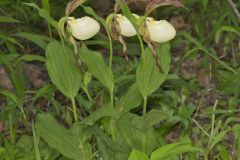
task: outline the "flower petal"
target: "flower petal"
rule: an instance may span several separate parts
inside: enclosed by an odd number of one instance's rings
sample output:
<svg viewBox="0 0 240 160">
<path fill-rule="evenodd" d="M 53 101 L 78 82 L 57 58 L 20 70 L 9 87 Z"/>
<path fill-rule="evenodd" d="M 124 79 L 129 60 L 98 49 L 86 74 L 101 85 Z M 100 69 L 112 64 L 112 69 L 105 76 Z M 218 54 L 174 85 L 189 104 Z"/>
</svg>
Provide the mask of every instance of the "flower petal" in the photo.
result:
<svg viewBox="0 0 240 160">
<path fill-rule="evenodd" d="M 176 36 L 176 30 L 174 28 L 168 21 L 164 20 L 160 20 L 160 21 L 147 22 L 147 26 L 150 37 L 150 39 L 151 41 L 161 43 L 166 42 L 172 39 Z"/>
<path fill-rule="evenodd" d="M 86 40 L 91 38 L 99 32 L 100 28 L 100 24 L 94 19 L 90 17 L 86 16 L 81 18 L 75 19 L 71 17 L 69 19 L 68 23 L 71 30 L 73 36 L 77 39 L 82 40 Z"/>
</svg>

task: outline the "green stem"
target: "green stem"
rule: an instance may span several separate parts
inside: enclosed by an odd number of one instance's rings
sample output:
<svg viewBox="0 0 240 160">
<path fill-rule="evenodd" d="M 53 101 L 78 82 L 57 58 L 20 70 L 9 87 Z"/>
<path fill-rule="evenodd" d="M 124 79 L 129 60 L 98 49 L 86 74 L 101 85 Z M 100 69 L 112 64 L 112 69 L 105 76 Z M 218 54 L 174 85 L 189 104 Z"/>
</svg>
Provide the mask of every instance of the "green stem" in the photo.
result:
<svg viewBox="0 0 240 160">
<path fill-rule="evenodd" d="M 116 140 L 115 131 L 115 121 L 112 117 L 110 120 L 110 128 L 113 142 L 114 141 Z M 113 92 L 110 93 L 111 103 L 112 107 L 114 107 L 113 96 Z"/>
<path fill-rule="evenodd" d="M 113 52 L 113 50 L 112 39 L 109 31 L 107 31 L 107 33 L 109 41 L 109 45 L 110 51 L 109 49 L 110 54 L 109 52 L 110 55 L 109 60 L 109 67 L 111 70 L 112 66 Z"/>
<path fill-rule="evenodd" d="M 92 99 L 88 91 L 88 88 L 87 87 L 83 87 L 83 89 L 87 96 L 89 101 L 92 101 Z"/>
<path fill-rule="evenodd" d="M 51 26 L 52 25 L 48 24 L 48 29 L 51 40 L 52 38 L 52 33 Z"/>
<path fill-rule="evenodd" d="M 143 110 L 143 115 L 146 114 L 147 108 L 147 97 L 144 97 Z"/>
<path fill-rule="evenodd" d="M 92 102 L 92 99 L 88 91 L 86 91 L 87 96 L 90 102 L 91 100 Z"/>
<path fill-rule="evenodd" d="M 78 122 L 78 118 L 76 106 L 74 97 L 73 99 L 72 97 L 71 102 L 72 102 L 72 106 L 74 117 L 75 122 Z"/>
<path fill-rule="evenodd" d="M 141 49 L 141 53 L 144 58 L 144 46 L 143 41 L 139 33 L 138 36 L 138 37 Z"/>
</svg>

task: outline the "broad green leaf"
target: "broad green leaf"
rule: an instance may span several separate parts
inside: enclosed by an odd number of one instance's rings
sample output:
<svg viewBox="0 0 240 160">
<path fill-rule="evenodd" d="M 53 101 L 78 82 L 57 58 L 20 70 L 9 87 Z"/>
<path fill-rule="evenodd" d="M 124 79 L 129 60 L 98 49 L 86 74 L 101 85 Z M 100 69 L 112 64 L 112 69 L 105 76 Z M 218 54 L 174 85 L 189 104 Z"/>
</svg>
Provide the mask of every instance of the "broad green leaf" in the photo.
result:
<svg viewBox="0 0 240 160">
<path fill-rule="evenodd" d="M 94 133 L 98 131 L 97 130 L 98 128 L 96 126 L 90 127 L 84 125 L 78 124 L 80 123 L 75 123 L 74 126 L 73 124 L 69 130 L 78 140 L 78 141 L 80 144 L 81 151 L 83 159 L 84 160 L 92 160 L 93 156 L 92 150 L 92 146 L 90 142 Z"/>
<path fill-rule="evenodd" d="M 99 153 L 100 156 L 105 160 L 111 160 L 113 156 L 111 155 L 113 155 L 111 151 L 111 150 L 108 149 L 113 147 L 111 147 L 111 141 L 110 137 L 104 134 L 100 135 L 102 136 L 97 135 L 99 136 L 96 136 L 96 142 Z"/>
<path fill-rule="evenodd" d="M 11 17 L 5 16 L 0 16 L 0 23 L 19 23 L 20 21 Z"/>
<path fill-rule="evenodd" d="M 143 128 L 144 130 L 149 128 L 152 127 L 152 126 L 157 124 L 164 120 L 168 119 L 169 115 L 169 113 L 168 112 L 154 109 L 153 109 L 147 113 L 142 117 L 143 121 Z"/>
<path fill-rule="evenodd" d="M 111 138 L 105 133 L 101 132 L 95 132 L 96 137 L 97 141 L 97 146 L 99 153 L 100 157 L 104 159 L 105 160 L 126 160 L 131 152 L 124 142 L 123 138 L 122 137 L 118 137 L 114 143 Z"/>
<path fill-rule="evenodd" d="M 129 160 L 149 160 L 149 159 L 146 154 L 143 153 L 139 151 L 134 149 L 131 153 L 128 159 Z"/>
<path fill-rule="evenodd" d="M 81 77 L 80 72 L 76 64 L 73 51 L 67 46 L 63 46 L 60 42 L 54 40 L 48 44 L 46 51 L 46 63 L 48 72 L 51 79 L 51 80 L 58 89 L 66 96 L 72 99 L 76 96 L 80 88 L 81 82 Z"/>
<path fill-rule="evenodd" d="M 147 155 L 151 153 L 155 148 L 159 146 L 157 133 L 156 132 L 153 127 L 144 128 L 143 121 L 143 117 L 133 114 L 127 113 L 129 114 L 126 114 L 118 120 L 116 127 L 117 138 L 115 139 L 122 139 L 121 142 L 117 142 L 119 143 L 123 143 L 130 149 L 128 155 L 129 155 L 132 150 L 136 149 L 143 152 L 147 154 Z"/>
<path fill-rule="evenodd" d="M 136 80 L 140 91 L 143 97 L 147 97 L 157 90 L 160 86 L 166 79 L 169 71 L 171 58 L 170 55 L 170 44 L 168 43 L 164 43 L 157 49 L 158 55 L 160 59 L 162 69 L 164 73 L 160 72 L 158 66 L 157 68 L 156 62 L 152 55 L 151 51 L 148 47 L 145 51 L 145 55 L 141 57 L 141 61 L 137 68 L 136 75 Z M 144 59 L 142 58 L 145 57 Z"/>
<path fill-rule="evenodd" d="M 102 106 L 94 112 L 82 121 L 81 123 L 89 125 L 92 125 L 98 120 L 105 117 L 118 117 L 119 113 L 115 110 L 111 104 L 107 104 Z"/>
<path fill-rule="evenodd" d="M 31 33 L 23 32 L 19 32 L 15 34 L 17 37 L 20 37 L 28 40 L 34 43 L 38 46 L 42 48 L 42 49 L 46 49 L 47 44 L 46 42 L 50 41 L 50 38 L 46 36 L 42 35 L 35 34 Z"/>
<path fill-rule="evenodd" d="M 161 147 L 154 151 L 151 155 L 150 160 L 167 160 L 175 157 L 181 154 L 188 152 L 198 152 L 199 150 L 198 148 L 194 147 L 193 147 L 189 144 L 173 143 L 174 144 L 169 144 Z"/>
<path fill-rule="evenodd" d="M 44 160 L 54 160 L 58 158 L 60 155 L 61 157 L 61 153 L 60 153 L 56 150 L 52 148 L 46 143 L 44 141 L 40 141 L 39 147 L 40 151 L 41 159 Z"/>
<path fill-rule="evenodd" d="M 157 124 L 164 120 L 168 118 L 167 113 L 159 110 L 151 110 L 151 111 L 144 115 L 145 116 L 140 116 L 133 114 L 127 114 L 122 117 L 118 120 L 116 128 L 117 128 L 117 138 L 115 139 L 122 139 L 121 141 L 130 149 L 136 149 L 148 155 L 156 148 L 159 146 L 158 136 L 159 134 L 154 130 L 153 125 Z"/>
<path fill-rule="evenodd" d="M 28 160 L 35 159 L 35 154 L 33 148 L 34 150 L 33 139 L 32 137 L 27 135 L 24 135 L 21 137 L 20 138 L 15 146 L 17 148 L 17 152 L 15 156 L 15 157 L 17 160 L 18 158 L 16 158 L 16 157 L 20 157 L 22 158 L 19 158 L 21 160 L 21 159 Z M 14 151 L 9 151 L 12 152 Z"/>
<path fill-rule="evenodd" d="M 73 134 L 62 126 L 49 114 L 39 114 L 37 117 L 36 124 L 36 128 L 39 134 L 44 140 L 44 141 L 48 143 L 49 146 L 55 149 L 65 156 L 71 159 L 78 160 L 82 159 L 82 155 L 79 141 L 78 140 Z"/>
<path fill-rule="evenodd" d="M 141 104 L 142 100 L 142 98 L 141 93 L 140 93 L 136 83 L 134 83 L 128 90 L 125 95 L 122 96 L 116 106 L 117 106 L 117 109 L 122 112 L 127 112 L 137 107 Z"/>
<path fill-rule="evenodd" d="M 87 66 L 89 70 L 93 75 L 95 77 L 107 88 L 111 95 L 113 95 L 114 85 L 114 78 L 112 70 L 107 67 L 102 56 L 99 52 L 97 52 L 90 50 L 84 45 L 80 48 L 80 55 L 81 59 Z"/>
</svg>

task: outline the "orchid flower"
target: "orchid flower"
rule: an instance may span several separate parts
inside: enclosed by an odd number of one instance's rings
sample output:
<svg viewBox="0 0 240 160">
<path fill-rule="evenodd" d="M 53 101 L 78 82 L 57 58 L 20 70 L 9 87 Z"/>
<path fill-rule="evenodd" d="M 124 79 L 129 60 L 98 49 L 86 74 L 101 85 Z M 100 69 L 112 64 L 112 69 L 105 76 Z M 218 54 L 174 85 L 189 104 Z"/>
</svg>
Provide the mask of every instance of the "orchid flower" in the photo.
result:
<svg viewBox="0 0 240 160">
<path fill-rule="evenodd" d="M 174 27 L 167 21 L 165 20 L 155 21 L 153 18 L 149 17 L 148 17 L 146 21 L 146 24 L 147 28 L 150 38 L 151 41 L 159 43 L 163 43 L 168 41 L 172 39 L 176 36 L 176 31 Z"/>
<path fill-rule="evenodd" d="M 134 27 L 127 17 L 126 17 L 121 14 L 117 14 L 117 18 L 116 19 L 119 25 L 120 29 L 120 34 L 123 36 L 127 37 L 131 37 L 137 35 L 136 29 Z M 132 15 L 137 18 L 139 17 L 139 16 L 135 14 Z"/>
<path fill-rule="evenodd" d="M 90 17 L 86 16 L 84 17 L 75 19 L 74 17 L 68 17 L 68 23 L 67 23 L 71 33 L 73 36 L 74 37 L 79 40 L 86 40 L 91 38 L 99 32 L 100 28 L 100 24 L 94 19 Z"/>
</svg>

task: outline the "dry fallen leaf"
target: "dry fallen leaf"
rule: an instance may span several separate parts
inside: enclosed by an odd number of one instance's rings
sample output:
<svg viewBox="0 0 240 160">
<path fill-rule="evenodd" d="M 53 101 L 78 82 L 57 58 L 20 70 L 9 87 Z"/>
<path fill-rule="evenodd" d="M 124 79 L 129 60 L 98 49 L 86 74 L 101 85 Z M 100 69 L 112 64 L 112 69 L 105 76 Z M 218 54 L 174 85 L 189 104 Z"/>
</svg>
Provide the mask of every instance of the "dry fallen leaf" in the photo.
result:
<svg viewBox="0 0 240 160">
<path fill-rule="evenodd" d="M 68 17 L 76 8 L 77 8 L 87 0 L 71 0 L 67 5 L 65 12 Z"/>
<path fill-rule="evenodd" d="M 170 23 L 173 25 L 176 30 L 181 30 L 189 28 L 190 26 L 186 21 L 183 16 L 179 15 L 175 15 L 177 16 L 172 16 L 170 19 Z"/>
<path fill-rule="evenodd" d="M 171 5 L 177 7 L 177 8 L 184 7 L 184 5 L 177 0 L 147 0 L 147 6 L 146 11 L 147 15 L 148 15 L 154 10 L 158 7 L 167 5 Z"/>
<path fill-rule="evenodd" d="M 8 74 L 3 66 L 0 66 L 0 87 L 1 87 L 10 91 L 12 91 L 14 88 L 11 82 L 11 80 Z"/>
<path fill-rule="evenodd" d="M 208 87 L 210 83 L 210 78 L 208 73 L 203 69 L 199 69 L 197 72 L 197 79 L 200 85 L 204 87 Z"/>
</svg>

